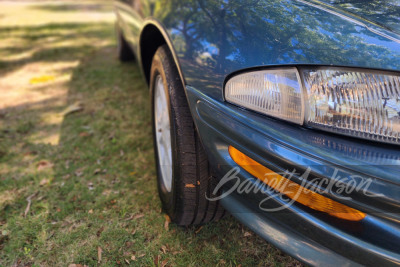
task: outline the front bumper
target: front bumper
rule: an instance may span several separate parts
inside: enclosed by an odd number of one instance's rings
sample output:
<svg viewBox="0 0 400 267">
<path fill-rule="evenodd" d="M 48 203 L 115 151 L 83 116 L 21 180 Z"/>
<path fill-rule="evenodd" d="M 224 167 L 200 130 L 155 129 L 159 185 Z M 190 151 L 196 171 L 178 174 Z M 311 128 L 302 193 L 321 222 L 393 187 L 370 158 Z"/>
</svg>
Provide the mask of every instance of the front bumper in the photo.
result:
<svg viewBox="0 0 400 267">
<path fill-rule="evenodd" d="M 283 210 L 265 211 L 259 208 L 273 210 L 287 204 L 280 196 L 272 191 L 263 191 L 243 193 L 238 192 L 236 183 L 255 183 L 256 179 L 242 169 L 235 179 L 224 184 L 222 191 L 229 194 L 221 200 L 226 209 L 248 227 L 268 241 L 294 257 L 311 265 L 354 265 L 358 263 L 366 265 L 380 264 L 391 265 L 400 265 L 400 147 L 383 145 L 306 129 L 247 111 L 224 102 L 217 101 L 188 86 L 186 91 L 193 117 L 204 146 L 217 177 L 221 178 L 233 168 L 239 166 L 229 157 L 228 146 L 232 145 L 250 157 L 276 172 L 292 171 L 299 174 L 292 177 L 295 182 L 315 183 L 320 177 L 350 185 L 354 184 L 361 187 L 348 193 L 351 198 L 343 199 L 335 190 L 326 190 L 326 196 L 366 213 L 367 217 L 359 222 L 344 221 L 312 210 L 299 204 L 291 205 Z M 300 176 L 308 171 L 311 171 L 306 181 Z M 316 187 L 327 189 L 328 185 L 320 183 Z M 268 197 L 269 201 L 261 201 Z"/>
</svg>

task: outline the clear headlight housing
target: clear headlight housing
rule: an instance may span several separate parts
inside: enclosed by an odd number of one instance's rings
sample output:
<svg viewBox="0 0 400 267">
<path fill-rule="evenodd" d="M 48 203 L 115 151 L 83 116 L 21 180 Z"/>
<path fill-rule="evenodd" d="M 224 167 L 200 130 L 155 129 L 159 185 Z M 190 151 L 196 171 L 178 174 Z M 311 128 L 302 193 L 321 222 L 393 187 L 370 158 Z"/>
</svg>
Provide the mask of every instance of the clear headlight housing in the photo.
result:
<svg viewBox="0 0 400 267">
<path fill-rule="evenodd" d="M 255 111 L 296 123 L 302 123 L 304 115 L 303 101 L 301 84 L 299 82 L 300 78 L 296 68 L 288 68 L 290 69 L 256 71 L 238 75 L 230 79 L 227 83 L 225 89 L 225 97 L 227 101 Z"/>
<path fill-rule="evenodd" d="M 400 144 L 400 74 L 389 72 L 367 70 L 348 68 L 324 67 L 316 67 L 314 68 L 294 68 L 276 69 L 257 71 L 240 74 L 229 79 L 225 87 L 225 98 L 228 102 L 278 118 L 298 124 L 336 133 L 383 142 Z"/>
</svg>

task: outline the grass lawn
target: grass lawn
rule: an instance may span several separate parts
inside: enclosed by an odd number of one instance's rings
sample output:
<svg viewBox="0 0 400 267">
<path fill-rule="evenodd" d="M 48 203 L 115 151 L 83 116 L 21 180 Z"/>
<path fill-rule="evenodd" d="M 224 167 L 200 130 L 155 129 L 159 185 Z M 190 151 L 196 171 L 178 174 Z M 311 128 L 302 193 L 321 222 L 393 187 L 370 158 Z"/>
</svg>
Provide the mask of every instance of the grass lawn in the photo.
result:
<svg viewBox="0 0 400 267">
<path fill-rule="evenodd" d="M 0 7 L 0 266 L 67 266 L 74 264 L 93 266 L 141 265 L 150 266 L 206 266 L 299 265 L 299 263 L 262 240 L 229 216 L 218 222 L 191 228 L 183 228 L 167 223 L 157 194 L 152 143 L 148 89 L 136 64 L 122 64 L 117 61 L 113 27 L 114 17 L 110 3 L 103 5 L 93 2 L 76 1 L 68 3 L 57 1 L 46 2 L 2 1 Z"/>
</svg>

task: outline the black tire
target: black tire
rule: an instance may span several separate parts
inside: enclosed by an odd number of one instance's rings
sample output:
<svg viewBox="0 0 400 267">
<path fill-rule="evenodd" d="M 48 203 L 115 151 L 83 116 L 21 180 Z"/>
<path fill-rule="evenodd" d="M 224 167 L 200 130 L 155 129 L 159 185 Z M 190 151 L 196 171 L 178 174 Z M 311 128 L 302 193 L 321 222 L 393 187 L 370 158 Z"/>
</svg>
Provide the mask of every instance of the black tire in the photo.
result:
<svg viewBox="0 0 400 267">
<path fill-rule="evenodd" d="M 218 201 L 207 201 L 206 196 L 213 196 L 212 191 L 215 185 L 215 181 L 211 174 L 207 158 L 195 128 L 188 105 L 182 83 L 170 52 L 166 44 L 157 49 L 152 62 L 151 71 L 150 84 L 152 104 L 153 134 L 155 157 L 157 172 L 157 181 L 159 194 L 164 210 L 169 216 L 172 222 L 182 226 L 201 224 L 220 219 L 224 215 L 225 211 Z M 172 186 L 169 193 L 164 185 L 161 172 L 156 139 L 154 100 L 154 91 L 156 79 L 159 74 L 162 78 L 163 84 L 166 91 L 169 113 L 171 133 L 172 155 Z"/>
<path fill-rule="evenodd" d="M 116 24 L 115 28 L 117 39 L 117 53 L 118 59 L 122 62 L 134 61 L 135 59 L 134 53 L 123 35 L 123 34 L 119 26 Z"/>
</svg>

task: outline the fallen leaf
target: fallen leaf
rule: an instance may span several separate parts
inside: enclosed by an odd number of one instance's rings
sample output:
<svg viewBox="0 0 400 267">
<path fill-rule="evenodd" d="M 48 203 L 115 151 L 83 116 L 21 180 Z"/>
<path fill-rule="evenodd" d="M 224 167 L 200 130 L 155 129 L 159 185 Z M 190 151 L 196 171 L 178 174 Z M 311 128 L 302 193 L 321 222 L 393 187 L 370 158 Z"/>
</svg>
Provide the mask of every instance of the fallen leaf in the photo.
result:
<svg viewBox="0 0 400 267">
<path fill-rule="evenodd" d="M 134 216 L 133 219 L 136 219 L 134 220 L 144 217 L 144 214 L 138 214 Z"/>
<path fill-rule="evenodd" d="M 167 215 L 165 215 L 165 220 L 164 227 L 167 232 L 169 229 L 169 224 L 171 221 L 170 217 Z"/>
<path fill-rule="evenodd" d="M 168 261 L 168 259 L 164 260 L 161 264 L 161 267 L 165 267 L 167 265 Z"/>
<path fill-rule="evenodd" d="M 99 236 L 100 238 L 101 233 L 104 231 L 104 227 L 101 227 L 97 232 L 96 234 L 98 238 Z"/>
<path fill-rule="evenodd" d="M 194 232 L 197 234 L 202 230 L 203 226 L 201 226 Z"/>
<path fill-rule="evenodd" d="M 50 168 L 54 165 L 50 162 L 45 160 L 41 160 L 43 161 L 38 162 L 37 166 L 37 170 L 40 171 L 44 169 Z"/>
<path fill-rule="evenodd" d="M 117 265 L 121 265 L 121 262 L 118 260 L 116 260 Z"/>
<path fill-rule="evenodd" d="M 24 153 L 24 157 L 25 156 L 37 155 L 37 152 L 35 151 L 28 151 Z"/>
<path fill-rule="evenodd" d="M 188 188 L 195 188 L 195 185 L 193 184 L 185 184 L 185 187 Z"/>
<path fill-rule="evenodd" d="M 144 253 L 139 254 L 137 257 L 140 258 L 144 257 L 146 254 Z"/>
<path fill-rule="evenodd" d="M 99 248 L 98 246 L 98 263 L 100 263 L 102 259 L 102 251 L 103 251 L 100 246 Z"/>
<path fill-rule="evenodd" d="M 45 186 L 43 185 L 49 184 L 49 180 L 44 178 L 44 179 L 41 180 L 39 184 L 41 186 Z"/>
<path fill-rule="evenodd" d="M 75 170 L 75 174 L 77 177 L 81 177 L 83 174 L 83 170 L 79 169 L 76 171 Z"/>
<path fill-rule="evenodd" d="M 125 259 L 125 261 L 129 266 L 130 263 L 128 259 Z"/>
<path fill-rule="evenodd" d="M 160 258 L 160 255 L 157 255 L 154 259 L 154 265 L 157 266 L 158 266 Z"/>
<path fill-rule="evenodd" d="M 135 255 L 132 255 L 131 258 L 132 261 L 135 261 L 136 259 Z"/>
<path fill-rule="evenodd" d="M 125 219 L 125 221 L 128 221 L 134 219 L 138 219 L 144 217 L 144 214 L 135 214 L 137 215 L 132 215 Z M 137 231 L 135 230 L 134 230 L 135 232 Z M 132 234 L 134 234 L 133 232 Z"/>
<path fill-rule="evenodd" d="M 77 264 L 69 264 L 68 267 L 89 267 L 87 265 Z"/>
<path fill-rule="evenodd" d="M 90 133 L 86 132 L 82 132 L 78 135 L 81 137 L 87 137 L 91 135 Z"/>
<path fill-rule="evenodd" d="M 90 214 L 93 214 L 93 209 L 91 209 L 87 212 Z"/>
<path fill-rule="evenodd" d="M 36 196 L 38 193 L 39 192 L 35 192 L 35 193 L 27 197 L 26 200 L 28 203 L 26 208 L 24 212 L 24 217 L 26 217 L 29 212 L 31 206 L 32 200 L 32 198 Z"/>
<path fill-rule="evenodd" d="M 83 104 L 79 102 L 77 102 L 67 107 L 61 114 L 63 116 L 70 115 L 68 114 L 74 113 L 80 111 L 84 110 L 83 109 Z"/>
<path fill-rule="evenodd" d="M 165 245 L 162 245 L 160 249 L 165 255 L 167 251 L 168 251 Z"/>
<path fill-rule="evenodd" d="M 245 232 L 244 235 L 244 237 L 248 237 L 253 235 L 249 232 Z"/>
<path fill-rule="evenodd" d="M 31 78 L 30 80 L 30 84 L 34 85 L 37 84 L 43 83 L 55 80 L 55 77 L 51 75 L 41 75 L 43 76 L 35 77 Z"/>
<path fill-rule="evenodd" d="M 133 229 L 131 233 L 131 235 L 135 235 L 135 234 L 137 230 L 135 229 Z"/>
<path fill-rule="evenodd" d="M 100 173 L 101 172 L 101 168 L 100 170 L 99 168 L 95 170 L 93 174 L 96 175 Z"/>
</svg>

